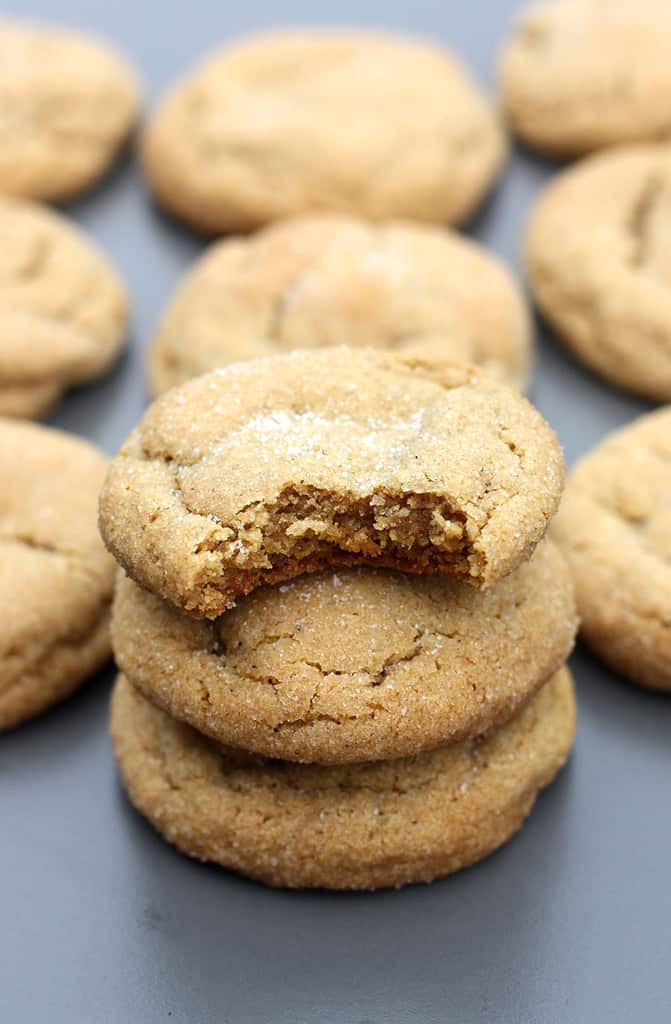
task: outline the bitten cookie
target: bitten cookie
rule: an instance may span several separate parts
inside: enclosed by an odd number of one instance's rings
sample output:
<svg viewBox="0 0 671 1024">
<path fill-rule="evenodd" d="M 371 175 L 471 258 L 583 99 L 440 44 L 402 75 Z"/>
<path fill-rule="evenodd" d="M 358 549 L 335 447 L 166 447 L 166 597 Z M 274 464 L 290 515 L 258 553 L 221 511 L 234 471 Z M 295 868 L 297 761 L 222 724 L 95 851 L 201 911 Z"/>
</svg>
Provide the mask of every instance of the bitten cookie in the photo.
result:
<svg viewBox="0 0 671 1024">
<path fill-rule="evenodd" d="M 569 559 L 573 574 L 581 623 L 581 633 L 592 648 L 606 663 L 643 686 L 671 691 L 671 408 L 644 416 L 608 438 L 578 463 L 570 478 L 552 532 Z"/>
<path fill-rule="evenodd" d="M 363 563 L 421 573 L 442 571 L 484 587 L 509 572 L 530 555 L 556 509 L 563 482 L 563 460 L 556 437 L 539 413 L 521 396 L 472 367 L 443 359 L 420 347 L 398 353 L 334 347 L 239 363 L 171 389 L 152 405 L 113 461 L 101 495 L 100 526 L 106 544 L 130 576 L 143 586 L 197 616 L 215 618 L 243 594 L 258 586 L 334 565 Z"/>
<path fill-rule="evenodd" d="M 165 838 L 193 857 L 213 861 L 274 886 L 364 889 L 430 881 L 478 861 L 506 842 L 521 826 L 540 790 L 552 780 L 570 752 L 575 730 L 575 708 L 571 675 L 564 668 L 511 721 L 481 737 L 441 747 L 408 760 L 328 767 L 269 761 L 218 745 L 150 704 L 120 675 L 112 699 L 111 732 L 122 778 L 132 802 Z"/>
<path fill-rule="evenodd" d="M 217 51 L 200 64 L 167 95 L 143 135 L 142 154 L 143 165 L 157 197 L 172 212 L 204 232 L 246 231 L 282 217 L 317 210 L 351 213 L 377 220 L 399 217 L 439 223 L 460 223 L 473 211 L 490 186 L 505 157 L 506 145 L 499 118 L 457 59 L 446 50 L 427 42 L 363 32 L 297 30 L 250 38 Z"/>
<path fill-rule="evenodd" d="M 67 388 L 98 376 L 111 364 L 121 349 L 127 326 L 127 301 L 124 289 L 114 269 L 100 251 L 63 217 L 42 206 L 24 200 L 0 197 L 0 356 L 0 416 L 35 417 L 46 411 Z"/>
<path fill-rule="evenodd" d="M 642 146 L 619 149 L 593 156 L 556 177 L 542 195 L 531 218 L 527 242 L 527 260 L 530 283 L 539 306 L 565 342 L 592 369 L 618 386 L 661 401 L 671 401 L 671 146 Z"/>
<path fill-rule="evenodd" d="M 2 139 L 0 150 L 0 192 L 26 197 L 54 200 L 72 196 L 89 186 L 108 168 L 128 134 L 138 112 L 139 96 L 134 74 L 125 62 L 103 42 L 93 37 L 55 26 L 3 18 L 0 22 L 0 124 Z"/>
<path fill-rule="evenodd" d="M 0 419 L 0 595 L 0 731 L 32 717 L 72 692 L 110 657 L 109 614 L 114 578 L 114 563 L 102 545 L 96 529 L 96 500 L 108 464 L 104 456 L 83 440 L 45 427 Z"/>
<path fill-rule="evenodd" d="M 513 130 L 537 149 L 559 156 L 573 156 L 613 144 L 661 139 L 671 135 L 671 8 L 667 0 L 556 0 L 531 6 L 518 21 L 504 51 L 501 69 L 504 102 Z"/>
<path fill-rule="evenodd" d="M 530 561 L 484 592 L 441 577 L 409 576 L 381 570 L 349 569 L 308 575 L 278 587 L 257 589 L 213 623 L 195 620 L 121 577 L 114 605 L 112 636 L 117 665 L 135 686 L 167 712 L 223 743 L 279 759 L 330 764 L 401 757 L 482 732 L 512 715 L 516 709 L 566 661 L 578 626 L 569 569 L 558 549 L 547 542 L 539 546 Z"/>
<path fill-rule="evenodd" d="M 406 223 L 376 225 L 343 216 L 325 215 L 299 218 L 272 226 L 249 238 L 218 241 L 187 275 L 165 312 L 150 353 L 150 377 L 154 393 L 229 363 L 299 348 L 321 347 L 343 343 L 396 349 L 418 342 L 432 341 L 449 356 L 483 366 L 494 376 L 522 390 L 528 381 L 531 359 L 531 335 L 528 311 L 510 274 L 491 254 L 470 240 L 446 230 Z"/>
</svg>

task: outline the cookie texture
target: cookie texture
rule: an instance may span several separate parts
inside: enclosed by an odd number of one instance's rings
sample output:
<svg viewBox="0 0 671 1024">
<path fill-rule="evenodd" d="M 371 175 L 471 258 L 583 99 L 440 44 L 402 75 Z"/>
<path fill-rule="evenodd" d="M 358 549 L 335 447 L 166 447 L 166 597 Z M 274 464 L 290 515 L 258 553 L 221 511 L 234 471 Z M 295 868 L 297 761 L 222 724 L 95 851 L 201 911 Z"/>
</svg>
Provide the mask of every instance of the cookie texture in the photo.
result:
<svg viewBox="0 0 671 1024">
<path fill-rule="evenodd" d="M 441 747 L 411 759 L 334 767 L 299 765 L 263 759 L 218 745 L 154 707 L 120 675 L 112 699 L 111 733 L 123 782 L 134 805 L 166 839 L 191 856 L 215 862 L 273 886 L 363 889 L 427 882 L 474 863 L 494 851 L 520 828 L 541 789 L 553 779 L 570 752 L 575 730 L 575 708 L 571 676 L 564 668 L 509 722 L 481 737 Z"/>
<path fill-rule="evenodd" d="M 535 148 L 557 156 L 576 156 L 608 145 L 665 139 L 671 135 L 671 8 L 666 0 L 555 0 L 530 6 L 518 20 L 502 56 L 501 75 L 505 107 L 513 130 Z"/>
<path fill-rule="evenodd" d="M 0 554 L 0 731 L 30 718 L 71 693 L 110 657 L 109 614 L 114 578 L 114 563 L 102 545 L 96 530 L 96 500 L 107 466 L 107 459 L 88 443 L 50 428 L 0 419 Z"/>
<path fill-rule="evenodd" d="M 94 182 L 108 168 L 128 134 L 138 112 L 139 94 L 134 74 L 124 60 L 104 43 L 93 37 L 50 25 L 0 17 L 0 124 L 3 142 L 0 148 L 0 192 L 44 200 L 62 199 L 78 193 Z"/>
<path fill-rule="evenodd" d="M 307 575 L 278 587 L 257 589 L 214 622 L 194 620 L 124 578 L 119 580 L 114 606 L 112 637 L 117 664 L 129 679 L 164 710 L 223 743 L 274 758 L 328 764 L 396 758 L 479 733 L 504 720 L 563 664 L 571 649 L 577 626 L 572 584 L 567 564 L 558 549 L 545 541 L 525 564 L 484 592 L 440 576 L 403 576 L 390 571 L 354 568 Z"/>
<path fill-rule="evenodd" d="M 250 38 L 215 52 L 175 86 L 158 108 L 143 137 L 141 151 L 144 168 L 157 197 L 170 211 L 204 232 L 245 231 L 286 216 L 312 211 L 354 213 L 377 221 L 397 217 L 440 223 L 460 223 L 472 212 L 490 186 L 505 157 L 506 145 L 499 118 L 458 60 L 447 51 L 427 42 L 364 32 L 298 30 Z"/>
<path fill-rule="evenodd" d="M 103 254 L 63 217 L 36 203 L 9 197 L 0 197 L 0 236 L 4 242 L 0 250 L 0 416 L 35 417 L 45 412 L 67 388 L 100 375 L 118 355 L 125 337 L 128 319 L 126 294 L 117 274 Z"/>
<path fill-rule="evenodd" d="M 150 352 L 150 379 L 154 394 L 228 363 L 299 349 L 339 344 L 366 345 L 395 350 L 419 342 L 433 342 L 449 356 L 483 366 L 496 377 L 522 390 L 528 382 L 531 359 L 531 335 L 528 311 L 506 268 L 480 246 L 458 234 L 428 226 L 398 222 L 377 225 L 344 216 L 324 215 L 297 218 L 272 226 L 247 239 L 227 239 L 216 243 L 186 276 L 164 314 Z"/>
<path fill-rule="evenodd" d="M 101 495 L 100 524 L 105 543 L 125 570 L 139 584 L 199 617 L 216 618 L 240 596 L 258 586 L 337 564 L 369 564 L 415 572 L 443 572 L 485 587 L 510 571 L 531 554 L 556 508 L 563 483 L 563 460 L 556 437 L 538 412 L 516 393 L 472 367 L 445 359 L 420 346 L 395 354 L 369 349 L 332 348 L 304 351 L 229 366 L 168 391 L 153 404 L 113 461 Z"/>
<path fill-rule="evenodd" d="M 552 531 L 569 560 L 573 572 L 583 637 L 606 663 L 641 685 L 671 691 L 671 408 L 644 416 L 609 437 L 577 464 L 571 475 Z"/>
<path fill-rule="evenodd" d="M 589 367 L 619 387 L 662 401 L 671 401 L 671 146 L 652 145 L 622 148 L 590 157 L 557 177 L 543 193 L 532 215 L 527 240 L 528 277 L 538 304 L 561 338 Z"/>
</svg>

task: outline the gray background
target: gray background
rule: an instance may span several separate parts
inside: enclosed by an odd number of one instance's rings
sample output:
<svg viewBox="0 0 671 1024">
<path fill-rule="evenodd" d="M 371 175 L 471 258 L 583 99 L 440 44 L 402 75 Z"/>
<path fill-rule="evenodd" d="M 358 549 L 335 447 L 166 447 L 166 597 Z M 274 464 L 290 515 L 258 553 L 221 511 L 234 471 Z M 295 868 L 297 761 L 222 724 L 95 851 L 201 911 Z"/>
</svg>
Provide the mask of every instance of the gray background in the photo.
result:
<svg viewBox="0 0 671 1024">
<path fill-rule="evenodd" d="M 578 685 L 580 714 L 577 748 L 569 766 L 545 796 L 519 837 L 483 864 L 432 886 L 375 894 L 344 895 L 276 892 L 182 857 L 162 842 L 128 806 L 118 786 L 105 728 L 111 670 L 58 709 L 0 739 L 0 1022 L 240 1022 L 377 1024 L 381 1022 L 657 1022 L 670 1019 L 669 754 L 671 702 L 621 682 L 580 649 L 572 661 Z M 142 72 L 150 101 L 212 43 L 256 26 L 334 20 L 392 26 L 433 34 L 456 48 L 490 86 L 494 54 L 517 3 L 476 0 L 460 5 L 425 1 L 402 8 L 398 3 L 274 4 L 249 0 L 235 9 L 212 3 L 93 3 L 82 0 L 36 0 L 13 10 L 98 29 L 121 46 Z M 134 324 L 130 352 L 104 382 L 69 397 L 50 418 L 54 424 L 90 437 L 112 452 L 138 417 L 145 402 L 142 349 L 171 290 L 203 243 L 153 209 L 130 158 L 126 159 L 96 191 L 67 208 L 114 258 L 134 294 Z M 646 409 L 645 403 L 618 394 L 577 367 L 539 328 L 539 359 L 533 397 L 559 433 L 570 461 L 615 427 Z M 531 199 L 553 169 L 527 153 L 516 153 L 492 199 L 469 230 L 516 266 L 520 233 Z"/>
</svg>

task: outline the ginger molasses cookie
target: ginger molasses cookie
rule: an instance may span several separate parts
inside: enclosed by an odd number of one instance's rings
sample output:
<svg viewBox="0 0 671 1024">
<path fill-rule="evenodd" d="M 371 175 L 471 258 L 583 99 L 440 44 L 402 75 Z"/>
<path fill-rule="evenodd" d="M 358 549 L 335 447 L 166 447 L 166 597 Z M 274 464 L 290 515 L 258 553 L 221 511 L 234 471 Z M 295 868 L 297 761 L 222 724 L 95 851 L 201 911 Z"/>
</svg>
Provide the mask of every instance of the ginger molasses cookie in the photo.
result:
<svg viewBox="0 0 671 1024">
<path fill-rule="evenodd" d="M 530 282 L 538 305 L 564 341 L 589 367 L 619 387 L 662 401 L 671 401 L 671 146 L 650 145 L 615 149 L 591 157 L 558 175 L 543 193 L 532 216 L 527 241 L 527 259 Z"/>
<path fill-rule="evenodd" d="M 154 393 L 229 363 L 300 348 L 321 347 L 343 343 L 395 349 L 419 342 L 434 341 L 447 355 L 482 366 L 496 377 L 522 390 L 528 381 L 531 359 L 531 335 L 528 311 L 510 274 L 496 258 L 471 240 L 447 230 L 402 222 L 377 225 L 343 216 L 325 215 L 296 218 L 270 227 L 249 238 L 226 239 L 216 243 L 185 277 L 163 316 L 150 353 L 150 376 Z"/>
<path fill-rule="evenodd" d="M 665 138 L 671 136 L 671 7 L 667 0 L 555 0 L 530 6 L 519 19 L 504 51 L 501 70 L 505 106 L 514 131 L 532 146 L 557 156 L 574 156 L 609 145 Z"/>
<path fill-rule="evenodd" d="M 108 168 L 128 134 L 138 111 L 139 97 L 135 76 L 125 61 L 104 43 L 96 38 L 53 25 L 0 18 L 0 125 L 2 129 L 2 145 L 0 149 L 0 192 L 39 199 L 56 200 L 77 194 L 95 181 Z"/>
<path fill-rule="evenodd" d="M 340 347 L 303 351 L 231 365 L 168 391 L 152 405 L 114 459 L 101 496 L 100 523 L 104 541 L 128 574 L 144 587 L 199 617 L 216 618 L 240 596 L 258 586 L 338 564 L 367 564 L 419 573 L 438 572 L 457 576 L 481 587 L 492 583 L 529 557 L 556 508 L 563 483 L 563 459 L 556 437 L 541 415 L 522 397 L 475 368 L 438 357 L 431 346 L 397 353 Z"/>
<path fill-rule="evenodd" d="M 398 758 L 482 732 L 507 718 L 567 660 L 577 627 L 572 585 L 566 561 L 556 547 L 544 541 L 529 561 L 483 592 L 441 576 L 410 576 L 382 570 L 351 568 L 306 575 L 281 586 L 257 589 L 212 623 L 191 618 L 123 577 L 119 580 L 113 614 L 112 643 L 119 668 L 154 703 L 218 741 L 270 757 L 323 764 Z"/>
<path fill-rule="evenodd" d="M 578 462 L 571 476 L 552 531 L 568 558 L 573 573 L 583 638 L 606 663 L 643 686 L 671 691 L 671 409 L 665 409 L 640 418 L 608 438 Z"/>
<path fill-rule="evenodd" d="M 98 376 L 108 367 L 118 354 L 123 343 L 127 324 L 127 301 L 124 289 L 115 271 L 104 255 L 77 229 L 63 217 L 42 206 L 25 200 L 0 197 L 0 356 L 0 416 L 35 417 L 46 411 L 67 388 Z"/>
<path fill-rule="evenodd" d="M 564 668 L 507 723 L 480 737 L 440 747 L 410 759 L 334 767 L 304 765 L 268 760 L 218 745 L 152 705 L 120 675 L 112 699 L 111 733 L 123 782 L 135 807 L 169 840 L 190 856 L 213 861 L 273 886 L 363 889 L 430 881 L 481 860 L 509 839 L 520 828 L 541 789 L 550 783 L 567 758 L 574 738 L 575 710 L 572 679 Z"/>
<path fill-rule="evenodd" d="M 254 37 L 224 47 L 202 62 L 167 95 L 143 134 L 142 161 L 155 194 L 166 207 L 198 229 L 210 233 L 248 230 L 285 216 L 312 211 L 344 212 L 379 220 L 397 217 L 440 223 L 460 223 L 473 211 L 491 185 L 507 151 L 500 120 L 460 62 L 438 44 L 375 33 L 319 30 L 299 30 Z"/>
<path fill-rule="evenodd" d="M 0 607 L 0 731 L 37 714 L 72 692 L 110 657 L 109 614 L 114 578 L 114 563 L 102 545 L 96 529 L 96 502 L 107 464 L 105 457 L 85 441 L 49 428 L 0 419 Z"/>
</svg>

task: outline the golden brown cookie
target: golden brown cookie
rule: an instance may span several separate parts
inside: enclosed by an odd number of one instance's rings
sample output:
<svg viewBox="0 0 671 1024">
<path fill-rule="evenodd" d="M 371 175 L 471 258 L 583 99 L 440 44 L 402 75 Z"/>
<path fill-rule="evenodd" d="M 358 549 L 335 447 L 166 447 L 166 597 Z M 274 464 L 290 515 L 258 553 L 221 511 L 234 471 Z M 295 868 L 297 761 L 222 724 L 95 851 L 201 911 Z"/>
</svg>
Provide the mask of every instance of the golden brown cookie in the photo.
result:
<svg viewBox="0 0 671 1024">
<path fill-rule="evenodd" d="M 114 578 L 114 563 L 102 545 L 96 529 L 96 502 L 107 464 L 105 457 L 85 441 L 46 427 L 0 419 L 0 608 L 0 730 L 10 728 L 67 696 L 110 657 L 109 614 Z"/>
<path fill-rule="evenodd" d="M 641 685 L 671 691 L 671 407 L 640 418 L 608 438 L 578 462 L 570 478 L 552 531 L 568 558 L 573 573 L 581 623 L 581 633 L 592 648 L 608 664 Z"/>
<path fill-rule="evenodd" d="M 430 881 L 481 860 L 509 839 L 520 827 L 533 806 L 539 790 L 550 783 L 568 756 L 575 733 L 575 707 L 571 675 L 563 668 L 512 720 L 483 736 L 438 748 L 410 759 L 334 767 L 326 767 L 267 760 L 218 745 L 154 707 L 120 675 L 112 699 L 111 732 L 122 779 L 133 803 L 166 839 L 191 856 L 215 862 L 273 886 L 366 889 Z"/>
<path fill-rule="evenodd" d="M 100 375 L 118 355 L 125 337 L 128 316 L 125 291 L 109 260 L 65 218 L 36 203 L 0 196 L 0 415 L 32 418 L 45 412 L 67 388 Z"/>
<path fill-rule="evenodd" d="M 378 33 L 317 30 L 294 30 L 250 38 L 218 50 L 192 70 L 163 100 L 143 136 L 142 153 L 144 168 L 157 197 L 172 212 L 204 232 L 245 231 L 286 216 L 313 211 L 348 212 L 375 220 L 398 217 L 438 223 L 460 223 L 473 211 L 490 186 L 505 157 L 506 143 L 498 117 L 457 59 L 436 44 Z"/>
<path fill-rule="evenodd" d="M 541 544 L 530 560 L 485 592 L 442 577 L 404 575 L 382 570 L 346 569 L 304 576 L 278 587 L 257 589 L 214 622 L 197 621 L 143 590 L 126 578 L 119 579 L 113 612 L 112 642 L 119 669 L 157 705 L 222 743 L 274 758 L 328 764 L 402 757 L 481 732 L 510 717 L 518 707 L 566 661 L 578 626 L 571 579 L 564 557 L 548 542 Z"/>
<path fill-rule="evenodd" d="M 135 582 L 199 617 L 216 618 L 240 596 L 258 586 L 337 564 L 367 564 L 416 572 L 442 572 L 484 587 L 504 575 L 530 555 L 556 509 L 563 482 L 563 460 L 555 434 L 528 401 L 473 367 L 437 357 L 431 347 L 392 354 L 377 350 L 333 347 L 234 364 L 170 390 L 153 404 L 113 461 L 101 496 L 100 523 L 105 543 Z"/>
<path fill-rule="evenodd" d="M 344 343 L 393 349 L 431 340 L 449 356 L 483 366 L 494 376 L 522 390 L 528 381 L 531 359 L 531 335 L 528 311 L 510 274 L 490 253 L 461 235 L 429 226 L 405 223 L 377 225 L 343 216 L 325 215 L 298 218 L 274 225 L 247 239 L 226 239 L 215 244 L 187 275 L 167 308 L 150 351 L 150 376 L 154 394 L 225 364 L 299 348 L 321 347 Z"/>
<path fill-rule="evenodd" d="M 21 196 L 53 200 L 72 196 L 92 184 L 110 165 L 128 134 L 138 112 L 139 96 L 135 76 L 124 60 L 97 38 L 52 25 L 0 18 L 0 126 L 2 138 L 0 149 L 0 192 Z"/>
<path fill-rule="evenodd" d="M 614 144 L 668 138 L 671 134 L 671 7 L 667 0 L 556 0 L 531 5 L 519 18 L 502 57 L 501 74 L 505 106 L 514 131 L 535 148 L 560 156 L 573 156 Z"/>
<path fill-rule="evenodd" d="M 617 149 L 593 156 L 557 176 L 541 197 L 532 216 L 527 241 L 527 259 L 530 282 L 538 305 L 564 341 L 589 367 L 619 387 L 662 401 L 671 401 L 671 146 L 641 146 Z"/>
</svg>

